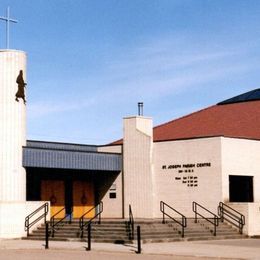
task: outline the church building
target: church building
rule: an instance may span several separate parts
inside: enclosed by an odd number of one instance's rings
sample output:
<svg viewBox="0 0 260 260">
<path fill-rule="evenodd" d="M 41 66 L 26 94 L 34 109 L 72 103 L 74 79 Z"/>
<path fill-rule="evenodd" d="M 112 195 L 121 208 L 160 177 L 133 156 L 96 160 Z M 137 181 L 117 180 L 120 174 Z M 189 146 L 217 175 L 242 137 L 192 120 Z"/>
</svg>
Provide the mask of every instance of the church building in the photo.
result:
<svg viewBox="0 0 260 260">
<path fill-rule="evenodd" d="M 26 91 L 30 91 L 30 87 L 24 89 L 26 80 L 26 52 L 15 50 L 0 50 L 0 238 L 21 237 L 25 235 L 24 227 L 25 217 L 46 202 L 50 205 L 49 217 L 57 213 L 60 218 L 68 215 L 77 220 L 89 210 L 88 217 L 94 216 L 95 212 L 90 210 L 102 201 L 103 209 L 102 218 L 114 218 L 123 219 L 127 217 L 130 204 L 135 218 L 150 219 L 161 219 L 160 202 L 162 201 L 170 205 L 188 218 L 194 218 L 192 203 L 197 202 L 216 214 L 219 202 L 226 203 L 243 214 L 246 220 L 244 233 L 251 236 L 260 234 L 260 89 L 250 91 L 188 115 L 154 127 L 152 118 L 138 115 L 124 118 L 123 123 L 122 139 L 105 145 L 88 145 L 30 140 L 26 140 Z"/>
</svg>

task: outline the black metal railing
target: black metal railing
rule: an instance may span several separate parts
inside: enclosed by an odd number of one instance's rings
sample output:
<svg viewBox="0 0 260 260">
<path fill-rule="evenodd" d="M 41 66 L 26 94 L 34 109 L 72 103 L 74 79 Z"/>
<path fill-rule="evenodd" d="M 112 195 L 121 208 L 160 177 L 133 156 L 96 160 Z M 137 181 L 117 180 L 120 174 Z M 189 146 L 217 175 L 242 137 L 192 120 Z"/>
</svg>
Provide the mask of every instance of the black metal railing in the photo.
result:
<svg viewBox="0 0 260 260">
<path fill-rule="evenodd" d="M 46 223 L 46 217 L 48 213 L 49 209 L 49 205 L 47 202 L 45 203 L 30 214 L 25 218 L 25 231 L 27 232 L 27 236 L 29 236 L 29 234 L 30 228 L 42 219 L 44 218 L 44 222 Z M 36 217 L 35 219 L 32 218 L 36 215 Z M 42 211 L 42 214 L 39 213 Z M 41 214 L 39 215 L 36 214 Z"/>
<path fill-rule="evenodd" d="M 129 205 L 129 218 L 128 222 L 129 234 L 129 239 L 132 240 L 134 239 L 134 219 L 132 211 L 131 205 Z"/>
<path fill-rule="evenodd" d="M 82 215 L 79 220 L 80 233 L 80 237 L 83 238 L 85 226 L 89 226 L 94 219 L 98 218 L 98 224 L 101 224 L 101 214 L 103 211 L 103 203 L 102 201 L 95 206 Z M 87 214 L 88 215 L 92 212 L 94 212 L 95 215 L 91 218 L 87 218 Z"/>
<path fill-rule="evenodd" d="M 160 210 L 163 214 L 163 218 L 162 223 L 165 224 L 165 216 L 169 217 L 170 219 L 176 223 L 181 226 L 181 234 L 183 238 L 184 236 L 184 230 L 187 226 L 187 218 L 182 214 L 178 211 L 169 205 L 162 201 L 160 201 Z M 179 218 L 175 218 L 167 213 L 165 207 L 173 212 L 178 214 L 181 220 L 180 222 Z"/>
<path fill-rule="evenodd" d="M 193 211 L 195 214 L 195 223 L 197 223 L 197 216 L 199 216 L 204 219 L 210 223 L 214 226 L 213 231 L 213 235 L 216 236 L 216 228 L 219 224 L 219 221 L 218 216 L 204 207 L 196 202 L 194 202 L 192 203 Z M 203 215 L 201 214 L 203 213 L 198 212 L 198 207 L 201 211 L 201 209 L 209 215 L 212 217 L 207 217 Z"/>
<path fill-rule="evenodd" d="M 57 231 L 60 227 L 64 226 L 65 223 L 70 223 L 71 225 L 72 220 L 72 207 L 70 211 L 71 213 L 66 213 L 66 208 L 64 207 L 53 215 L 50 220 L 50 224 L 51 234 L 53 238 L 56 230 Z M 64 211 L 64 217 L 60 218 L 59 215 L 61 215 Z"/>
<path fill-rule="evenodd" d="M 220 220 L 223 222 L 225 220 L 231 224 L 235 226 L 239 229 L 239 233 L 242 234 L 243 232 L 243 227 L 245 224 L 245 216 L 239 212 L 227 205 L 222 202 L 220 202 L 218 208 L 218 215 L 220 216 Z"/>
</svg>

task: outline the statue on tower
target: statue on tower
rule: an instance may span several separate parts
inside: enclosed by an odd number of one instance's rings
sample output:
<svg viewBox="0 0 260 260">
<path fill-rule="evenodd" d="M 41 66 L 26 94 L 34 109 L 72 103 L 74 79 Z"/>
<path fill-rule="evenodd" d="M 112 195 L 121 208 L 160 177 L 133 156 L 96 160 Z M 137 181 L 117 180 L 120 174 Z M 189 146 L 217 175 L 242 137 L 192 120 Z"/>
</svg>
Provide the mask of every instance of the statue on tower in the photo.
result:
<svg viewBox="0 0 260 260">
<path fill-rule="evenodd" d="M 16 101 L 19 102 L 19 99 L 17 98 L 22 98 L 24 102 L 24 104 L 26 104 L 25 95 L 24 88 L 25 88 L 27 84 L 24 81 L 23 76 L 23 72 L 24 71 L 20 70 L 19 74 L 16 80 L 16 82 L 18 85 L 18 90 L 15 96 L 16 96 Z"/>
</svg>

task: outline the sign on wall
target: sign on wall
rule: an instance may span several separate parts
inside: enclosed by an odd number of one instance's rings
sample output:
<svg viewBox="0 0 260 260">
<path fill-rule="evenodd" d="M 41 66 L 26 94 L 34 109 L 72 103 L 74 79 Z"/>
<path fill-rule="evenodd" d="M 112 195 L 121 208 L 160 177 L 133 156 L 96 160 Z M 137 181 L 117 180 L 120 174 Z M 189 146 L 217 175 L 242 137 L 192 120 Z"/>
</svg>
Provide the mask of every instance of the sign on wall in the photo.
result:
<svg viewBox="0 0 260 260">
<path fill-rule="evenodd" d="M 198 176 L 193 174 L 197 173 L 196 172 L 196 170 L 201 169 L 207 167 L 211 167 L 211 163 L 209 162 L 202 162 L 204 163 L 199 162 L 197 163 L 178 164 L 162 165 L 162 170 L 165 170 L 165 172 L 169 173 L 169 172 L 181 174 L 181 176 L 175 177 L 175 180 L 183 184 L 188 187 L 197 187 L 198 185 Z"/>
</svg>

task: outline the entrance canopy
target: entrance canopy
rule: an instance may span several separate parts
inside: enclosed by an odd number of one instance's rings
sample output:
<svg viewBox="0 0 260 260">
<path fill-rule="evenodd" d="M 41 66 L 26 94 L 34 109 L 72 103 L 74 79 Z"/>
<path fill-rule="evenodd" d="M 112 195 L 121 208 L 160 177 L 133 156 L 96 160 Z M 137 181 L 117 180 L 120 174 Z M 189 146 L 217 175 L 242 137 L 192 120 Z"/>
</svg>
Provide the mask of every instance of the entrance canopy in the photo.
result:
<svg viewBox="0 0 260 260">
<path fill-rule="evenodd" d="M 23 149 L 23 167 L 49 168 L 64 169 L 87 170 L 115 171 L 122 171 L 122 155 L 118 153 L 110 153 L 98 152 L 98 146 L 86 145 L 71 144 L 61 143 L 47 142 L 37 141 L 27 141 L 27 145 Z"/>
</svg>

